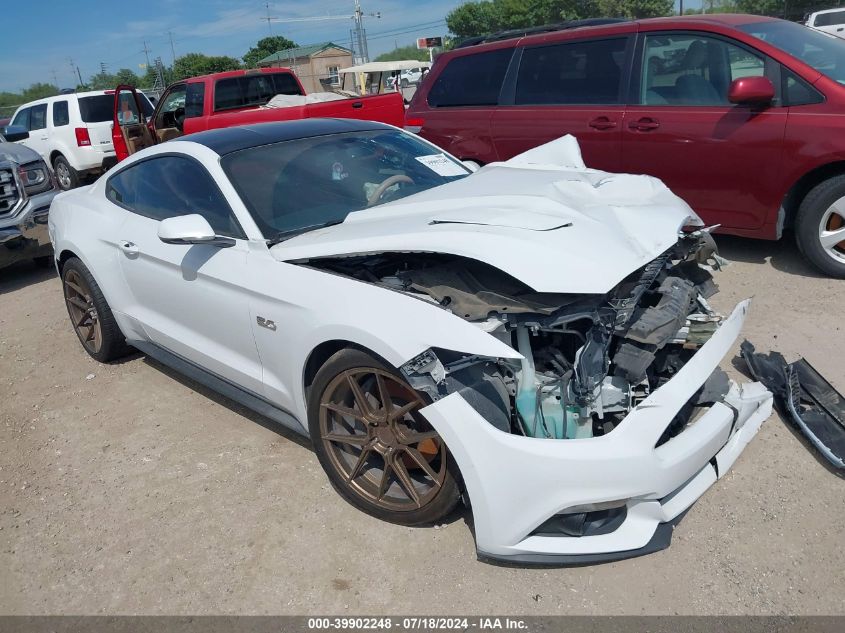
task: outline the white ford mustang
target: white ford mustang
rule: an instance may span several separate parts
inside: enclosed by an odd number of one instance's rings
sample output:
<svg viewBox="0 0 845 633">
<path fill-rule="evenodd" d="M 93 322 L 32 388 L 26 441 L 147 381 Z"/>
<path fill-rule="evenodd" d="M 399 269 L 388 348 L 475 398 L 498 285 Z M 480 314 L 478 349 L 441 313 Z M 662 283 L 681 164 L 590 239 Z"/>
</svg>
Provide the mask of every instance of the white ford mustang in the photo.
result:
<svg viewBox="0 0 845 633">
<path fill-rule="evenodd" d="M 471 505 L 479 556 L 519 562 L 561 563 L 599 561 L 642 554 L 668 546 L 673 523 L 735 460 L 771 412 L 771 395 L 759 383 L 733 384 L 717 365 L 734 344 L 749 306 L 744 301 L 725 319 L 714 313 L 706 301 L 716 290 L 709 271 L 716 260 L 710 238 L 691 209 L 654 178 L 602 173 L 584 167 L 574 138 L 564 138 L 476 172 L 422 139 L 383 124 L 335 120 L 307 120 L 204 132 L 141 151 L 90 186 L 59 195 L 52 206 L 49 226 L 71 322 L 88 354 L 105 363 L 134 347 L 310 438 L 327 475 L 340 494 L 355 506 L 385 520 L 407 524 L 433 523 L 451 511 L 462 496 Z"/>
</svg>

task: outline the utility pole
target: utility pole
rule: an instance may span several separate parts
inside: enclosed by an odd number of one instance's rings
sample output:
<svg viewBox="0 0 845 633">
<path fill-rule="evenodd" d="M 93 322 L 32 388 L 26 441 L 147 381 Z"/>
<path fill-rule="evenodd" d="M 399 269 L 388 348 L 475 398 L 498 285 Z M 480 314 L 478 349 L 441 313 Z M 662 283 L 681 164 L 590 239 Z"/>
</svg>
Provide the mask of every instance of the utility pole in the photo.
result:
<svg viewBox="0 0 845 633">
<path fill-rule="evenodd" d="M 265 4 L 267 15 L 265 18 L 261 18 L 261 20 L 266 21 L 268 25 L 269 35 L 272 36 L 272 21 L 278 18 L 270 15 L 270 5 L 268 1 Z"/>
<path fill-rule="evenodd" d="M 173 36 L 171 31 L 168 31 L 172 56 L 172 65 L 175 64 L 175 49 L 173 40 Z"/>
<path fill-rule="evenodd" d="M 100 73 L 103 77 L 104 76 L 107 74 L 106 70 L 107 66 L 106 63 L 102 62 L 100 62 Z"/>
<path fill-rule="evenodd" d="M 149 52 L 152 52 L 148 48 L 145 40 L 143 40 L 144 48 L 143 46 L 142 52 L 146 53 L 145 54 L 146 62 L 147 69 L 148 68 L 150 67 Z"/>
<path fill-rule="evenodd" d="M 55 69 L 51 69 L 51 74 L 53 78 L 54 85 L 55 85 L 58 90 L 59 88 L 59 83 L 56 71 Z"/>
<path fill-rule="evenodd" d="M 79 85 L 84 87 L 85 85 L 82 79 L 80 70 L 78 66 L 74 62 L 72 58 L 68 57 L 68 61 L 71 67 L 72 71 L 75 70 L 77 76 L 79 81 Z"/>
</svg>

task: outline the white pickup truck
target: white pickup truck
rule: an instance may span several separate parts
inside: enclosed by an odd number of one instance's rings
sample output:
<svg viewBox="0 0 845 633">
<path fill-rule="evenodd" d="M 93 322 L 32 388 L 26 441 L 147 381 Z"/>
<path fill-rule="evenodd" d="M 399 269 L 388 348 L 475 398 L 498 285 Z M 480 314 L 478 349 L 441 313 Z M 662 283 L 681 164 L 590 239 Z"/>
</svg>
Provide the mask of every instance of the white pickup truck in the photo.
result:
<svg viewBox="0 0 845 633">
<path fill-rule="evenodd" d="M 805 23 L 805 25 L 811 28 L 834 35 L 841 38 L 845 38 L 845 7 L 814 12 L 809 15 Z"/>
</svg>

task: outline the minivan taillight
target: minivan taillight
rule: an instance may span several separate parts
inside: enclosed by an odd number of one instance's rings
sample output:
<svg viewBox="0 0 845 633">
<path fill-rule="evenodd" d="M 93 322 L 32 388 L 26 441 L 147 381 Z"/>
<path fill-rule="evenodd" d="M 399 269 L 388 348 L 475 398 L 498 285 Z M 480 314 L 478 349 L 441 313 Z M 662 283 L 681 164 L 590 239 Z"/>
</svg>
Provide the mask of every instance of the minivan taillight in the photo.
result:
<svg viewBox="0 0 845 633">
<path fill-rule="evenodd" d="M 84 127 L 80 128 L 75 128 L 75 134 L 78 147 L 88 146 L 92 145 L 91 144 L 88 129 Z"/>
<path fill-rule="evenodd" d="M 407 117 L 405 120 L 404 129 L 409 132 L 417 134 L 422 128 L 424 124 L 424 119 L 418 118 Z"/>
</svg>

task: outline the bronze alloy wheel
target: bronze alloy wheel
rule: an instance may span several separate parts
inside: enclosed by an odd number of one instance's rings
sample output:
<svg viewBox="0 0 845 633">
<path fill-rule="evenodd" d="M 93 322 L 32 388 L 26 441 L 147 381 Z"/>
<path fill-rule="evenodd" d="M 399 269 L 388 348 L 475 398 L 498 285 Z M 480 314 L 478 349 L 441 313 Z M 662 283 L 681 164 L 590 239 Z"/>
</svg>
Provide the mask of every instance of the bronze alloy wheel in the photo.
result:
<svg viewBox="0 0 845 633">
<path fill-rule="evenodd" d="M 380 509 L 391 513 L 412 511 L 422 509 L 437 496 L 447 477 L 447 454 L 445 445 L 418 410 L 426 405 L 421 397 L 398 377 L 387 371 L 372 367 L 358 367 L 339 372 L 322 391 L 319 409 L 319 440 L 332 466 L 351 492 Z"/>
<path fill-rule="evenodd" d="M 63 285 L 65 298 L 74 328 L 80 340 L 90 354 L 95 354 L 99 353 L 103 343 L 102 327 L 98 312 L 95 306 L 91 289 L 82 275 L 77 270 L 71 269 L 65 272 Z"/>
</svg>

